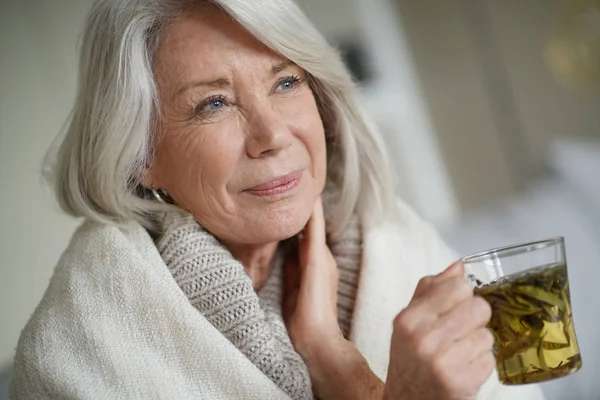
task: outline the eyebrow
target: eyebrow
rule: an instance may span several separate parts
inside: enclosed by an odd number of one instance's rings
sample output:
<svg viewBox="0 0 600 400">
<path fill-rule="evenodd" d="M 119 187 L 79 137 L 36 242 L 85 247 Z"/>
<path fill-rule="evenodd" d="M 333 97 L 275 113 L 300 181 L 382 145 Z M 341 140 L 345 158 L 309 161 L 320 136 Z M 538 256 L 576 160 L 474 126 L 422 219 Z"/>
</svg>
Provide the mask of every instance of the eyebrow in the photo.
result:
<svg viewBox="0 0 600 400">
<path fill-rule="evenodd" d="M 192 88 L 200 86 L 204 86 L 208 87 L 219 88 L 227 87 L 231 85 L 231 83 L 228 79 L 224 78 L 220 78 L 212 80 L 206 80 L 192 81 L 183 86 L 177 91 L 177 95 L 181 94 L 187 91 Z"/>
<path fill-rule="evenodd" d="M 295 64 L 293 62 L 289 60 L 286 60 L 282 62 L 274 65 L 273 65 L 271 69 L 271 74 L 274 75 L 278 74 L 280 72 L 293 65 Z"/>
<path fill-rule="evenodd" d="M 183 86 L 177 91 L 177 96 L 185 92 L 194 87 L 203 86 L 215 88 L 222 88 L 226 87 L 231 86 L 231 81 L 226 78 L 219 78 L 212 80 L 204 80 L 192 81 Z M 294 64 L 291 60 L 286 60 L 282 62 L 274 65 L 273 65 L 271 69 L 271 77 L 279 73 Z"/>
</svg>

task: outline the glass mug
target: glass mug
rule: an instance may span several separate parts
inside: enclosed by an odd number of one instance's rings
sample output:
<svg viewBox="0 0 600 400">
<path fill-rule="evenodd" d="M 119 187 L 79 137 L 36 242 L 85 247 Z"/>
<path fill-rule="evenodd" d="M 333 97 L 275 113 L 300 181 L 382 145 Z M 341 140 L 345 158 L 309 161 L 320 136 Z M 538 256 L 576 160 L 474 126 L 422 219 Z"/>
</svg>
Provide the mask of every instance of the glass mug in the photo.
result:
<svg viewBox="0 0 600 400">
<path fill-rule="evenodd" d="M 565 251 L 564 238 L 559 237 L 552 239 L 498 248 L 463 257 L 468 280 L 473 284 L 475 294 L 481 296 L 492 306 L 492 318 L 487 326 L 495 336 L 494 354 L 496 359 L 498 378 L 503 384 L 512 385 L 540 382 L 572 374 L 581 368 L 582 362 L 573 324 Z"/>
</svg>

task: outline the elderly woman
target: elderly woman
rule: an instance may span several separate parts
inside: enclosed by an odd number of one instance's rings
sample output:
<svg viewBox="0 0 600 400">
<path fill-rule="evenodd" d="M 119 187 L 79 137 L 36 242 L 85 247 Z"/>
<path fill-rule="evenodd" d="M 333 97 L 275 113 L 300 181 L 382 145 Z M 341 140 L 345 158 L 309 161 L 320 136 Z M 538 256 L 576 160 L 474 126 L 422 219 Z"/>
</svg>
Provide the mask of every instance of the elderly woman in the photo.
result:
<svg viewBox="0 0 600 400">
<path fill-rule="evenodd" d="M 70 214 L 86 218 L 60 260 L 46 294 L 22 334 L 17 351 L 12 392 L 14 399 L 68 398 L 259 399 L 512 399 L 543 399 L 537 386 L 503 387 L 494 378 L 491 334 L 485 329 L 491 311 L 463 279 L 463 266 L 458 263 L 439 273 L 454 257 L 431 229 L 393 197 L 379 137 L 357 104 L 353 82 L 338 56 L 290 0 L 100 0 L 94 5 L 83 37 L 79 93 L 70 126 L 56 157 L 55 184 L 62 207 Z"/>
</svg>

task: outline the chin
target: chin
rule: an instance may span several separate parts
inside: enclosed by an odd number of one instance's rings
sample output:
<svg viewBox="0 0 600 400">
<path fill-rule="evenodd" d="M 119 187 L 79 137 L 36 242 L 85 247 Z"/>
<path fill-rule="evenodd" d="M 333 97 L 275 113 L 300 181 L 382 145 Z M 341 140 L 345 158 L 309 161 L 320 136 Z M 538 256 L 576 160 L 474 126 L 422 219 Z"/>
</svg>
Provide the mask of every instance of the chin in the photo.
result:
<svg viewBox="0 0 600 400">
<path fill-rule="evenodd" d="M 248 231 L 253 233 L 249 240 L 255 243 L 268 243 L 285 240 L 292 237 L 297 234 L 304 228 L 312 213 L 314 201 L 306 200 L 302 202 L 295 202 L 296 204 L 285 207 L 276 207 L 257 213 L 260 217 L 247 226 Z M 306 206 L 310 203 L 310 207 Z"/>
<path fill-rule="evenodd" d="M 285 240 L 292 237 L 302 231 L 308 221 L 310 215 L 287 218 L 277 218 L 273 219 L 267 218 L 257 224 L 256 229 L 251 230 L 256 233 L 253 236 L 253 240 L 263 243 L 268 243 Z"/>
</svg>

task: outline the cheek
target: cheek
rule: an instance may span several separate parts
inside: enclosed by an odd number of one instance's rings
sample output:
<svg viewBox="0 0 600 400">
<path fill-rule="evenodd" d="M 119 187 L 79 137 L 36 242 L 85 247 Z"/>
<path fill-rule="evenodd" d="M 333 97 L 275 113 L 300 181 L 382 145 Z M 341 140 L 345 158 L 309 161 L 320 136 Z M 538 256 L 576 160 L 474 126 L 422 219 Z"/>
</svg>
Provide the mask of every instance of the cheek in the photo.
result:
<svg viewBox="0 0 600 400">
<path fill-rule="evenodd" d="M 324 185 L 326 178 L 326 173 L 327 157 L 325 136 L 323 128 L 319 119 L 319 124 L 315 124 L 306 131 L 306 136 L 305 141 L 311 164 L 313 177 L 319 185 Z"/>
<path fill-rule="evenodd" d="M 215 196 L 221 197 L 236 166 L 237 162 L 236 154 L 239 154 L 239 145 L 235 139 L 224 133 L 234 131 L 233 127 L 215 126 L 200 126 L 184 130 L 169 131 L 159 146 L 157 165 L 160 169 L 161 180 L 164 188 L 176 198 L 180 198 L 183 203 L 200 201 L 205 193 L 211 193 Z M 180 204 L 192 208 L 191 204 Z M 211 199 L 203 199 L 207 201 Z"/>
<path fill-rule="evenodd" d="M 309 155 L 314 177 L 320 184 L 324 184 L 326 177 L 327 156 L 325 134 L 320 116 L 315 107 L 315 113 L 311 114 L 311 118 L 306 118 L 311 122 L 306 125 L 302 131 L 303 133 L 301 139 L 305 145 Z"/>
<path fill-rule="evenodd" d="M 308 153 L 312 167 L 313 177 L 320 182 L 324 183 L 326 175 L 326 160 L 327 156 L 325 134 L 322 120 L 313 96 L 308 90 L 306 94 L 297 98 L 292 102 L 281 108 L 284 120 L 287 121 L 295 135 L 302 143 Z"/>
<path fill-rule="evenodd" d="M 318 122 L 312 132 L 319 132 L 312 137 L 314 144 L 314 156 L 312 156 L 312 160 L 314 165 L 320 182 L 324 183 L 326 178 L 327 152 L 326 142 L 324 129 L 320 118 L 319 116 Z"/>
</svg>

